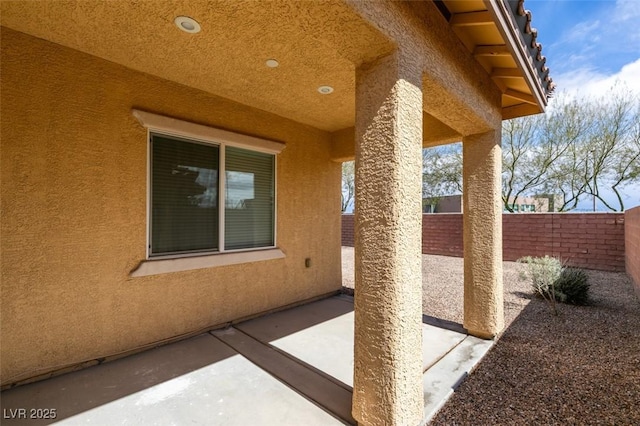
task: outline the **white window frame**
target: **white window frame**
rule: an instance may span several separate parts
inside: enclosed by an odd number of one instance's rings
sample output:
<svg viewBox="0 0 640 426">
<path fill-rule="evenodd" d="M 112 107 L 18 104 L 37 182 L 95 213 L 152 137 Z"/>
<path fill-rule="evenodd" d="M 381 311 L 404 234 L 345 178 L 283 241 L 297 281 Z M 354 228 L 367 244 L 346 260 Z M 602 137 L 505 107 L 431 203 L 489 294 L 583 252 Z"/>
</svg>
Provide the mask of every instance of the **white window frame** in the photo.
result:
<svg viewBox="0 0 640 426">
<path fill-rule="evenodd" d="M 277 155 L 286 147 L 283 143 L 232 132 L 134 109 L 131 113 L 147 131 L 147 197 L 146 258 L 130 276 L 141 276 L 249 262 L 281 258 L 285 256 L 277 247 Z M 220 147 L 219 156 L 219 188 L 224 188 L 225 180 L 225 146 L 231 146 L 274 155 L 274 246 L 229 250 L 224 249 L 225 204 L 224 193 L 219 195 L 218 242 L 218 250 L 214 251 L 192 252 L 150 256 L 151 224 L 151 171 L 152 155 L 151 134 L 163 136 L 175 137 L 196 143 L 204 143 Z"/>
</svg>

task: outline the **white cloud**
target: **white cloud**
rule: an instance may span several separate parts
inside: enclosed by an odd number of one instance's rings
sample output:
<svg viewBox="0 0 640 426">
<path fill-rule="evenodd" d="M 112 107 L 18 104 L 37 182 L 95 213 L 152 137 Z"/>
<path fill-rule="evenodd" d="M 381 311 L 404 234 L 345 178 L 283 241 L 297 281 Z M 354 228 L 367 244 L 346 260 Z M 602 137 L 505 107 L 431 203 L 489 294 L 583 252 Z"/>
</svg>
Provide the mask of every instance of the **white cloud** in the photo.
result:
<svg viewBox="0 0 640 426">
<path fill-rule="evenodd" d="M 552 73 L 553 78 L 558 87 L 558 91 L 565 94 L 570 97 L 600 97 L 606 95 L 614 86 L 618 86 L 627 91 L 636 93 L 640 95 L 640 57 L 633 62 L 626 64 L 616 73 L 608 75 L 594 70 L 590 68 L 580 68 L 559 74 Z"/>
<path fill-rule="evenodd" d="M 565 36 L 564 42 L 572 42 L 577 40 L 582 42 L 586 38 L 590 37 L 600 26 L 600 20 L 596 20 L 594 21 L 587 21 L 581 22 L 572 27 Z"/>
<path fill-rule="evenodd" d="M 637 0 L 617 0 L 614 11 L 613 22 L 621 22 L 628 21 L 637 17 L 640 17 L 640 2 Z"/>
<path fill-rule="evenodd" d="M 634 46 L 640 39 L 640 27 L 636 22 L 640 17 L 640 1 L 636 0 L 617 0 L 611 18 L 611 22 L 606 31 L 616 36 L 611 40 L 617 43 L 627 44 L 626 48 L 638 50 L 638 46 Z"/>
<path fill-rule="evenodd" d="M 549 58 L 548 65 L 551 69 L 551 76 L 564 87 L 574 86 L 594 79 L 603 81 L 610 73 L 619 72 L 621 79 L 626 80 L 628 76 L 621 67 L 625 64 L 629 65 L 640 58 L 640 25 L 635 24 L 640 18 L 640 0 L 618 0 L 614 2 L 602 2 L 602 7 L 594 7 L 589 17 L 582 21 L 576 22 L 564 31 L 544 50 Z M 640 80 L 640 73 L 636 79 Z"/>
</svg>

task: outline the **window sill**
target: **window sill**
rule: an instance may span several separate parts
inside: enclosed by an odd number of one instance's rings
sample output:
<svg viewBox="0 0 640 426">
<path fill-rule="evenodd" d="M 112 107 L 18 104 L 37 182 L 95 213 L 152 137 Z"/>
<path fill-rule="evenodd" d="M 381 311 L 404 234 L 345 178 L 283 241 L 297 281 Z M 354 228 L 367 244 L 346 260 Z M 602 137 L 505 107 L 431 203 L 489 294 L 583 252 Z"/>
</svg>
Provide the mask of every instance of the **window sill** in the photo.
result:
<svg viewBox="0 0 640 426">
<path fill-rule="evenodd" d="M 285 256 L 281 249 L 272 249 L 230 253 L 214 254 L 201 256 L 177 258 L 148 260 L 142 261 L 135 270 L 131 271 L 130 277 L 137 277 L 200 269 L 245 263 L 285 258 Z"/>
</svg>

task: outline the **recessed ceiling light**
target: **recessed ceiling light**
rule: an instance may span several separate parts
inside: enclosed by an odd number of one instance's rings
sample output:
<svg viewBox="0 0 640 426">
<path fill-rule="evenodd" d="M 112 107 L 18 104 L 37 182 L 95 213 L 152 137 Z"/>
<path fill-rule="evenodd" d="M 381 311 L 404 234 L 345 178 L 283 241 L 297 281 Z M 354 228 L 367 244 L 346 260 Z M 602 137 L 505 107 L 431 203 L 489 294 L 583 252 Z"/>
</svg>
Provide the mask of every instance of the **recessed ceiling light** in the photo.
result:
<svg viewBox="0 0 640 426">
<path fill-rule="evenodd" d="M 188 33 L 192 33 L 193 34 L 201 32 L 201 27 L 199 23 L 192 18 L 185 16 L 179 16 L 175 18 L 174 22 L 179 29 Z"/>
<path fill-rule="evenodd" d="M 273 59 L 268 59 L 265 63 L 267 67 L 271 68 L 275 68 L 279 66 L 279 62 L 277 60 Z"/>
<path fill-rule="evenodd" d="M 329 86 L 321 86 L 317 88 L 318 92 L 324 95 L 332 93 L 334 91 L 333 87 Z"/>
</svg>

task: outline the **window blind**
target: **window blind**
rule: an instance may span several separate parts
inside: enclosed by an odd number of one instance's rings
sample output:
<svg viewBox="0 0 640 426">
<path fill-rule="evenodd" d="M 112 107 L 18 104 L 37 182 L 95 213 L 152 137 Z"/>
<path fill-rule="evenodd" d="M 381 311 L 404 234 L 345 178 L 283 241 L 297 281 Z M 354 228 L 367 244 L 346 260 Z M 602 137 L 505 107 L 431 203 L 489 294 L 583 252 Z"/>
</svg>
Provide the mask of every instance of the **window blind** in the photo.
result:
<svg viewBox="0 0 640 426">
<path fill-rule="evenodd" d="M 275 155 L 268 154 L 227 146 L 225 155 L 225 250 L 265 247 L 274 246 L 275 186 Z"/>
<path fill-rule="evenodd" d="M 151 255 L 168 254 L 181 252 L 210 251 L 218 249 L 218 188 L 219 146 L 189 142 L 171 137 L 152 135 L 151 140 L 152 161 L 151 166 Z"/>
</svg>

